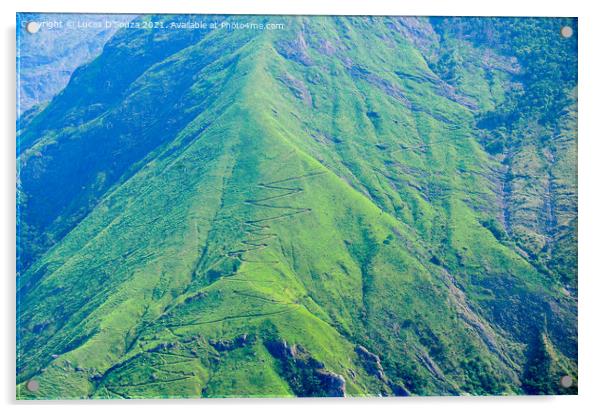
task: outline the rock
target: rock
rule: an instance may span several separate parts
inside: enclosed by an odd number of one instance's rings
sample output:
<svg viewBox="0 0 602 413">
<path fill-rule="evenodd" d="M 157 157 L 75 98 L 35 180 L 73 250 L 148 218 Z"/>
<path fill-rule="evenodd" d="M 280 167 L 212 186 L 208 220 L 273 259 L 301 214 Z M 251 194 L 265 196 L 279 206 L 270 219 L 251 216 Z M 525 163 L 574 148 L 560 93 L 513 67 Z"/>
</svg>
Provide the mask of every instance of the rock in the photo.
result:
<svg viewBox="0 0 602 413">
<path fill-rule="evenodd" d="M 230 351 L 239 348 L 243 347 L 249 343 L 249 337 L 246 333 L 242 335 L 237 337 L 231 340 L 218 340 L 210 339 L 209 344 L 214 347 L 218 351 Z"/>
<path fill-rule="evenodd" d="M 281 359 L 285 359 L 289 357 L 294 358 L 296 355 L 296 349 L 294 350 L 291 349 L 285 339 L 283 339 L 279 341 L 268 341 L 265 343 L 266 347 L 271 354 L 275 357 Z"/>
<path fill-rule="evenodd" d="M 356 352 L 362 361 L 365 369 L 368 373 L 373 375 L 380 379 L 380 380 L 384 380 L 385 376 L 381 363 L 380 358 L 375 354 L 371 352 L 361 345 L 357 345 L 355 349 Z"/>
<path fill-rule="evenodd" d="M 365 81 L 378 88 L 385 93 L 409 108 L 413 107 L 411 103 L 400 88 L 387 79 L 381 77 L 376 74 L 371 72 L 365 68 L 357 65 L 351 65 L 348 69 L 349 74 L 354 77 Z"/>
<path fill-rule="evenodd" d="M 185 299 L 185 303 L 190 303 L 199 300 L 201 300 L 207 296 L 207 293 L 205 292 L 200 292 L 198 293 L 188 297 Z"/>
<path fill-rule="evenodd" d="M 307 361 L 307 363 L 310 368 L 317 369 L 322 369 L 325 367 L 324 363 L 323 363 L 316 359 L 312 357 L 309 357 Z"/>
<path fill-rule="evenodd" d="M 379 357 L 361 345 L 357 345 L 355 350 L 359 357 L 366 372 L 373 375 L 390 388 L 394 395 L 399 396 L 409 396 L 410 392 L 405 387 L 402 383 L 398 383 L 394 382 L 386 376 Z"/>
<path fill-rule="evenodd" d="M 103 376 L 103 375 L 99 373 L 96 373 L 90 376 L 90 380 L 94 381 L 95 382 L 102 380 Z"/>
<path fill-rule="evenodd" d="M 303 33 L 299 32 L 295 39 L 291 41 L 287 42 L 281 42 L 277 44 L 277 50 L 279 54 L 286 58 L 297 62 L 307 66 L 313 65 L 313 61 L 308 53 L 309 48 L 304 36 Z"/>
<path fill-rule="evenodd" d="M 328 397 L 345 397 L 346 386 L 346 382 L 343 376 L 326 370 L 318 370 L 317 373 L 324 390 Z"/>
<path fill-rule="evenodd" d="M 313 101 L 312 96 L 309 90 L 306 86 L 303 81 L 297 79 L 287 72 L 279 78 L 289 89 L 295 96 L 297 98 L 303 101 L 306 105 L 311 107 L 313 105 Z"/>
<path fill-rule="evenodd" d="M 387 23 L 387 26 L 403 35 L 406 39 L 416 47 L 425 55 L 432 58 L 433 52 L 437 47 L 439 43 L 439 37 L 428 20 L 422 17 L 412 17 L 405 16 L 390 19 Z"/>
<path fill-rule="evenodd" d="M 404 397 L 412 395 L 411 394 L 407 388 L 402 384 L 395 383 L 388 379 L 388 383 L 387 383 L 392 390 L 395 396 L 400 396 Z"/>
<path fill-rule="evenodd" d="M 265 346 L 273 357 L 277 358 L 280 362 L 282 373 L 289 383 L 293 385 L 293 390 L 297 396 L 308 397 L 322 396 L 335 397 L 344 397 L 346 383 L 343 376 L 326 370 L 324 363 L 312 357 L 309 352 L 300 345 L 289 345 L 284 339 L 265 342 Z M 307 378 L 313 378 L 319 380 L 319 389 L 307 384 Z"/>
<path fill-rule="evenodd" d="M 336 51 L 336 47 L 328 40 L 323 39 L 320 43 L 319 51 L 328 56 L 330 56 L 334 55 Z"/>
</svg>

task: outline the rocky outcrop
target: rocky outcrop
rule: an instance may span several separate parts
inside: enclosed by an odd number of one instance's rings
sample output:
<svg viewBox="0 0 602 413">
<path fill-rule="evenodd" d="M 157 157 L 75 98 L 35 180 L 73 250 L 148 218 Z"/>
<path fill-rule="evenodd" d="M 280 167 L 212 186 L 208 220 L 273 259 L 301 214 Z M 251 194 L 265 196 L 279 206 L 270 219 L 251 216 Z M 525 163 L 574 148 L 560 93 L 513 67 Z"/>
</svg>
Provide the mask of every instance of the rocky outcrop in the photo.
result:
<svg viewBox="0 0 602 413">
<path fill-rule="evenodd" d="M 408 108 L 412 108 L 412 105 L 401 89 L 396 85 L 390 81 L 376 74 L 371 72 L 365 68 L 351 63 L 351 66 L 347 65 L 349 73 L 355 78 L 363 80 L 376 87 L 388 95 L 397 100 Z"/>
<path fill-rule="evenodd" d="M 357 345 L 355 350 L 359 357 L 362 362 L 364 369 L 370 374 L 375 376 L 381 380 L 384 380 L 385 376 L 381 363 L 380 358 L 375 354 L 371 352 L 363 346 Z"/>
<path fill-rule="evenodd" d="M 210 339 L 208 343 L 218 351 L 222 352 L 223 351 L 229 351 L 246 346 L 248 344 L 252 341 L 253 337 L 249 337 L 246 333 L 242 335 L 229 340 L 218 340 Z"/>
<path fill-rule="evenodd" d="M 303 33 L 299 32 L 295 38 L 291 41 L 278 43 L 276 48 L 279 54 L 286 58 L 297 62 L 306 66 L 310 66 L 314 63 L 309 54 L 309 47 L 306 41 L 305 37 Z"/>
<path fill-rule="evenodd" d="M 309 352 L 300 345 L 294 344 L 290 345 L 283 339 L 279 340 L 271 340 L 264 343 L 270 353 L 279 363 L 281 375 L 286 379 L 294 393 L 298 396 L 303 397 L 344 397 L 346 390 L 346 383 L 345 379 L 342 375 L 326 370 L 324 364 L 320 361 L 312 357 Z"/>
<path fill-rule="evenodd" d="M 389 28 L 398 32 L 402 35 L 413 45 L 417 48 L 425 55 L 432 55 L 439 42 L 439 37 L 426 17 L 409 17 L 405 16 L 405 17 L 392 18 L 386 22 Z"/>
<path fill-rule="evenodd" d="M 297 98 L 303 101 L 306 105 L 311 107 L 313 103 L 312 96 L 310 92 L 304 83 L 304 82 L 294 77 L 289 73 L 285 73 L 278 79 L 283 82 L 295 96 Z"/>
<path fill-rule="evenodd" d="M 327 397 L 345 397 L 345 390 L 346 382 L 343 376 L 338 374 L 321 369 L 316 371 L 317 374 L 320 379 L 321 383 L 324 385 L 324 389 Z"/>
<path fill-rule="evenodd" d="M 364 369 L 367 373 L 376 377 L 393 392 L 393 395 L 398 396 L 409 396 L 410 393 L 403 384 L 397 383 L 388 378 L 383 369 L 379 356 L 371 352 L 363 346 L 357 345 L 355 349 Z"/>
</svg>

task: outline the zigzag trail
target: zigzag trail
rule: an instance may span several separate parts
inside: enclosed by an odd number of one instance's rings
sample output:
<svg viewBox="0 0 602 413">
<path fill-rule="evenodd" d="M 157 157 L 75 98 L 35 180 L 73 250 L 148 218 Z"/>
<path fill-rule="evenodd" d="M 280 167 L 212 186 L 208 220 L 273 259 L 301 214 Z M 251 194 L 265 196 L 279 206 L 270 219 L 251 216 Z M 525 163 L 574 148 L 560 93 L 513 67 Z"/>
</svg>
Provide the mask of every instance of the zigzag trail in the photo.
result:
<svg viewBox="0 0 602 413">
<path fill-rule="evenodd" d="M 220 260 L 228 257 L 237 259 L 242 262 L 257 263 L 267 265 L 279 264 L 279 261 L 267 260 L 254 260 L 243 257 L 246 252 L 259 251 L 266 248 L 270 245 L 267 241 L 279 237 L 275 232 L 268 232 L 271 228 L 268 222 L 305 213 L 311 212 L 312 208 L 300 207 L 288 205 L 275 205 L 267 202 L 287 197 L 303 192 L 303 188 L 291 186 L 283 186 L 283 184 L 322 175 L 325 171 L 315 171 L 300 175 L 265 183 L 256 184 L 262 189 L 284 191 L 283 193 L 254 200 L 250 199 L 244 201 L 245 204 L 253 205 L 257 207 L 284 210 L 288 212 L 262 219 L 241 221 L 234 217 L 229 218 L 240 222 L 243 231 L 249 239 L 244 239 L 239 242 L 248 247 L 228 252 L 222 256 Z M 252 284 L 256 282 L 270 283 L 274 281 L 263 280 L 233 279 L 234 276 L 250 272 L 252 271 L 237 271 L 230 274 L 221 276 L 220 278 L 235 281 L 248 282 Z M 257 296 L 248 296 L 248 298 L 260 299 L 274 303 L 294 307 L 295 303 L 281 302 Z M 260 316 L 279 313 L 274 313 L 232 316 L 225 319 L 254 316 Z M 175 304 L 164 311 L 161 317 L 165 316 L 180 304 Z M 215 320 L 193 323 L 189 325 L 205 324 L 224 320 Z M 181 326 L 169 324 L 167 328 Z M 244 295 L 239 290 L 235 292 L 240 295 Z"/>
<path fill-rule="evenodd" d="M 268 240 L 279 237 L 275 232 L 268 232 L 271 228 L 268 222 L 304 213 L 311 212 L 311 208 L 298 207 L 289 205 L 277 205 L 267 202 L 295 195 L 303 191 L 302 187 L 281 186 L 289 182 L 301 180 L 324 174 L 324 170 L 291 177 L 266 183 L 259 183 L 257 186 L 263 189 L 271 190 L 284 191 L 284 193 L 254 200 L 249 199 L 244 201 L 245 204 L 253 205 L 257 207 L 284 210 L 288 212 L 266 218 L 243 221 L 243 231 L 249 238 L 239 242 L 249 247 L 233 251 L 227 253 L 228 257 L 233 257 L 245 262 L 257 262 L 277 265 L 278 261 L 251 260 L 244 257 L 244 254 L 251 251 L 258 251 L 269 246 Z"/>
</svg>

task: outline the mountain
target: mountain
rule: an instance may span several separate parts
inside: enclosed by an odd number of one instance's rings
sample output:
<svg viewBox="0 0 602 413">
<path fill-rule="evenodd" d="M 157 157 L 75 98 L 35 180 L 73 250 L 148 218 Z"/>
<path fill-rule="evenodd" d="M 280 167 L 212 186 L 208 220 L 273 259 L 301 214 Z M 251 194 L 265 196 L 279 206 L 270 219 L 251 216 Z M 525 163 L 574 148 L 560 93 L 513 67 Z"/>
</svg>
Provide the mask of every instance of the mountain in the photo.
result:
<svg viewBox="0 0 602 413">
<path fill-rule="evenodd" d="M 407 17 L 199 16 L 142 16 L 137 23 L 160 22 L 163 28 L 118 30 L 95 60 L 76 69 L 65 89 L 18 130 L 17 398 L 107 398 L 511 394 L 576 394 L 577 386 L 562 388 L 559 379 L 567 374 L 577 383 L 576 165 L 576 19 L 411 18 Z M 567 23 L 575 29 L 574 38 L 562 39 L 558 30 Z M 34 378 L 41 386 L 35 393 L 25 387 Z M 569 66 L 563 71 L 547 70 L 557 64 Z"/>
<path fill-rule="evenodd" d="M 133 15 L 71 14 L 63 14 L 17 13 L 17 41 L 18 99 L 17 112 L 19 116 L 24 115 L 31 110 L 29 114 L 36 113 L 50 100 L 66 86 L 74 70 L 81 65 L 90 61 L 101 53 L 104 45 L 118 29 L 120 23 L 126 23 L 137 17 Z M 33 21 L 41 25 L 37 33 L 27 33 L 26 24 Z"/>
</svg>

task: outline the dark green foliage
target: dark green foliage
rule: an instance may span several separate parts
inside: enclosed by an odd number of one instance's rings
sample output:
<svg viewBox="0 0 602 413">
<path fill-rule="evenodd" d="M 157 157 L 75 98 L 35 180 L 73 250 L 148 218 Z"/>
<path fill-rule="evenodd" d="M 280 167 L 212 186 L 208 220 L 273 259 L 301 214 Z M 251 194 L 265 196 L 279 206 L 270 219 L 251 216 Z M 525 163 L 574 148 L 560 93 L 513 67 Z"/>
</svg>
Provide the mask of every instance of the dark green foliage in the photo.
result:
<svg viewBox="0 0 602 413">
<path fill-rule="evenodd" d="M 499 222 L 498 220 L 491 218 L 483 221 L 482 225 L 490 231 L 496 239 L 497 239 L 501 242 L 506 242 L 510 240 L 505 230 Z"/>
<path fill-rule="evenodd" d="M 462 83 L 462 78 L 476 69 L 458 54 L 458 50 L 469 49 L 472 54 L 480 55 L 490 91 L 497 84 L 502 84 L 505 89 L 502 99 L 488 109 L 481 109 L 477 121 L 481 142 L 486 151 L 502 161 L 501 190 L 506 208 L 504 219 L 505 231 L 539 270 L 563 282 L 573 290 L 576 286 L 576 198 L 576 115 L 574 111 L 577 83 L 577 51 L 578 29 L 577 20 L 572 18 L 498 18 L 486 19 L 464 18 L 432 18 L 433 25 L 441 36 L 443 54 L 433 66 L 443 77 L 445 68 L 454 67 L 463 76 L 449 81 L 470 93 L 483 93 L 472 86 Z M 478 52 L 482 48 L 495 50 L 507 58 L 505 63 Z M 573 28 L 573 36 L 567 39 L 559 34 L 563 25 Z M 567 196 L 573 200 L 571 206 L 564 201 Z M 567 139 L 567 126 L 572 137 Z"/>
<path fill-rule="evenodd" d="M 480 126 L 490 128 L 500 126 L 512 127 L 514 123 L 522 119 L 536 119 L 545 123 L 554 122 L 565 106 L 570 103 L 569 91 L 576 87 L 577 77 L 577 48 L 578 32 L 576 19 L 536 18 L 492 18 L 488 19 L 470 18 L 433 18 L 434 25 L 443 36 L 443 42 L 447 37 L 454 38 L 461 37 L 480 47 L 492 48 L 504 55 L 516 57 L 521 68 L 515 77 L 522 87 L 512 89 L 506 97 L 503 105 L 486 114 L 480 122 Z M 462 63 L 462 58 L 457 52 L 457 48 L 445 54 L 438 64 L 445 71 Z M 567 39 L 560 35 L 560 30 L 566 24 L 575 31 L 572 37 Z M 453 76 L 446 76 L 447 80 L 454 82 Z"/>
</svg>

